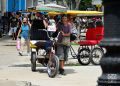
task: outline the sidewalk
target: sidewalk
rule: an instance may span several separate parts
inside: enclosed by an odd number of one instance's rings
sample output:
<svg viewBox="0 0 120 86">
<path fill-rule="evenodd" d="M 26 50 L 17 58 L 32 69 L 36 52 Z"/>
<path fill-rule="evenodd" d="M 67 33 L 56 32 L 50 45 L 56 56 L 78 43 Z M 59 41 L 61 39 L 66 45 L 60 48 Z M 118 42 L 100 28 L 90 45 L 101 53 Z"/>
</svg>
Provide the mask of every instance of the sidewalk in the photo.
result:
<svg viewBox="0 0 120 86">
<path fill-rule="evenodd" d="M 0 51 L 3 50 L 0 54 L 0 58 L 2 54 L 3 56 L 4 54 L 5 60 L 6 58 L 10 58 L 10 59 L 14 57 L 18 59 L 17 61 L 7 66 L 0 67 L 0 86 L 19 86 L 18 84 L 21 83 L 20 86 L 23 86 L 28 83 L 31 83 L 32 85 L 43 86 L 76 86 L 96 86 L 97 84 L 98 77 L 101 75 L 101 70 L 100 66 L 95 66 L 91 65 L 87 66 L 66 66 L 65 69 L 67 75 L 65 76 L 59 75 L 59 74 L 54 78 L 49 78 L 45 67 L 37 67 L 37 71 L 35 72 L 33 72 L 31 71 L 30 58 L 29 58 L 25 56 L 19 56 L 16 50 L 15 46 L 16 42 L 11 39 L 7 39 L 7 40 L 0 41 L 0 45 L 9 45 L 7 46 L 2 46 L 0 47 Z M 69 63 L 74 63 L 74 64 L 78 63 L 77 59 L 71 59 L 70 55 L 69 54 L 70 60 L 69 58 Z M 4 52 L 5 49 L 11 51 L 9 52 Z M 30 85 L 26 85 L 24 86 L 29 86 Z M 77 50 L 76 48 L 75 50 Z M 5 61 L 4 59 L 3 61 Z"/>
</svg>

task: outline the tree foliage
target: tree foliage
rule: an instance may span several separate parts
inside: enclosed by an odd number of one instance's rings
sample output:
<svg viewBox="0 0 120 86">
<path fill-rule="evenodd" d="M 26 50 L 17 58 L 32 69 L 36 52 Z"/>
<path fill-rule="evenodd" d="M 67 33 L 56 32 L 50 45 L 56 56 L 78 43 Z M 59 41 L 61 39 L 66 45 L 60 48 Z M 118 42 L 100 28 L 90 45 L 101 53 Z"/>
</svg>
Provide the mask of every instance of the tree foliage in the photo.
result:
<svg viewBox="0 0 120 86">
<path fill-rule="evenodd" d="M 56 1 L 58 4 L 63 5 L 69 8 L 69 9 L 78 10 L 87 10 L 85 9 L 92 6 L 91 2 L 93 1 L 91 0 L 56 0 Z"/>
<path fill-rule="evenodd" d="M 91 5 L 92 1 L 93 0 L 81 0 L 81 2 L 79 8 L 81 10 L 87 10 L 87 8 L 92 8 L 92 3 Z"/>
</svg>

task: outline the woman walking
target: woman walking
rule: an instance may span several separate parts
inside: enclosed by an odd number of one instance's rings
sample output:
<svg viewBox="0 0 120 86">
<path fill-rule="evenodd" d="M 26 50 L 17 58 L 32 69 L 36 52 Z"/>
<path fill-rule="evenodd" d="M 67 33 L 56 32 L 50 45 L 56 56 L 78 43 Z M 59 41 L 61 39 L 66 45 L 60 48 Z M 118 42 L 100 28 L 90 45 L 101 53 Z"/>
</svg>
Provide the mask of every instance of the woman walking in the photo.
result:
<svg viewBox="0 0 120 86">
<path fill-rule="evenodd" d="M 21 36 L 21 47 L 19 53 L 19 55 L 23 56 L 21 55 L 23 55 L 23 51 L 25 43 L 26 43 L 27 47 L 27 52 L 29 56 L 30 54 L 30 45 L 29 34 L 30 36 L 29 31 L 31 26 L 30 23 L 29 23 L 27 18 L 24 18 L 22 22 L 21 28 L 20 29 L 18 33 L 18 37 Z"/>
</svg>

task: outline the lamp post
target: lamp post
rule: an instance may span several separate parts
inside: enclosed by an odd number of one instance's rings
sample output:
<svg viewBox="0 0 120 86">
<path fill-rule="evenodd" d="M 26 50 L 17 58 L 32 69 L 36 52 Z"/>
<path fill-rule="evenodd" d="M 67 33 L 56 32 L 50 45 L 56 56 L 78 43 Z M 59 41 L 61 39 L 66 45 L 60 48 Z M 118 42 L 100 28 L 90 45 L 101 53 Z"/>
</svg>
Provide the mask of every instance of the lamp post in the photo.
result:
<svg viewBox="0 0 120 86">
<path fill-rule="evenodd" d="M 102 74 L 98 79 L 98 86 L 120 86 L 120 9 L 119 11 L 120 7 L 120 0 L 103 0 L 104 8 L 104 19 L 105 33 L 105 37 L 103 41 L 102 41 L 100 45 L 103 46 L 107 49 L 107 53 L 105 55 L 101 60 L 100 64 L 102 69 Z"/>
</svg>

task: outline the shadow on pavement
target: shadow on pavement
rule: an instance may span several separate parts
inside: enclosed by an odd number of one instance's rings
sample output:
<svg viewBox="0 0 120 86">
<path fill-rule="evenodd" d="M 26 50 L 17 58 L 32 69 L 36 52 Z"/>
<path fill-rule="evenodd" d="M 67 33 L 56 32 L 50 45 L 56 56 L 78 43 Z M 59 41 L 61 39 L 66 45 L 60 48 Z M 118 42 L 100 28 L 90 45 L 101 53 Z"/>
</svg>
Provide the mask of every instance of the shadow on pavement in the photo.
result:
<svg viewBox="0 0 120 86">
<path fill-rule="evenodd" d="M 2 45 L 5 46 L 17 46 L 14 44 L 5 44 L 7 45 Z"/>
<path fill-rule="evenodd" d="M 7 35 L 5 37 L 4 35 L 1 39 L 0 37 L 0 41 L 3 41 L 8 40 L 13 38 Z"/>
<path fill-rule="evenodd" d="M 43 73 L 47 73 L 47 68 L 45 66 L 44 68 L 42 67 L 38 69 L 36 69 L 36 72 Z M 71 74 L 76 73 L 74 69 L 65 69 L 66 74 Z"/>
<path fill-rule="evenodd" d="M 12 65 L 8 67 L 31 67 L 31 64 L 20 64 L 16 65 Z"/>
<path fill-rule="evenodd" d="M 74 69 L 65 69 L 66 74 L 71 74 L 76 73 Z"/>
<path fill-rule="evenodd" d="M 10 67 L 31 67 L 31 64 L 17 64 L 9 66 Z M 42 67 L 42 65 L 41 64 L 37 64 L 36 67 Z"/>
<path fill-rule="evenodd" d="M 13 39 L 9 36 L 7 35 L 5 36 L 1 38 L 0 37 L 0 41 L 2 44 L 0 45 L 5 46 L 16 46 L 16 40 L 11 40 Z"/>
<path fill-rule="evenodd" d="M 37 66 L 35 67 L 37 67 L 35 72 L 43 73 L 47 73 L 47 67 L 42 66 L 41 64 L 37 64 Z M 16 65 L 12 65 L 8 67 L 31 67 L 31 64 L 20 64 Z M 67 74 L 71 74 L 76 73 L 74 69 L 70 68 L 65 68 L 66 75 Z"/>
<path fill-rule="evenodd" d="M 43 73 L 47 73 L 47 67 L 43 68 L 44 67 L 37 69 L 36 68 L 36 72 Z"/>
</svg>

